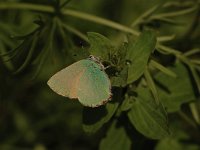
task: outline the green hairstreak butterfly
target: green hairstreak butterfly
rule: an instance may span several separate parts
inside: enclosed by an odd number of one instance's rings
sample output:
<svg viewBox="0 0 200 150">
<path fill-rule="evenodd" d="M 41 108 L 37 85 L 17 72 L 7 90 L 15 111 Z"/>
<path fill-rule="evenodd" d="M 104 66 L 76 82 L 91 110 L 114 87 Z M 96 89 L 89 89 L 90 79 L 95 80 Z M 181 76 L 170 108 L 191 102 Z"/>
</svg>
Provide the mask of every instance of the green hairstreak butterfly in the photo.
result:
<svg viewBox="0 0 200 150">
<path fill-rule="evenodd" d="M 109 79 L 107 75 L 104 70 L 105 70 L 104 66 L 103 65 L 99 60 L 98 58 L 91 55 L 88 59 L 84 59 L 74 63 L 71 65 L 58 72 L 49 79 L 48 83 L 47 83 L 52 90 L 58 94 L 67 97 L 74 99 L 72 98 L 77 98 L 81 104 L 82 103 L 84 106 L 93 107 L 97 107 L 104 104 L 111 99 L 112 94 L 111 91 L 111 84 Z"/>
</svg>

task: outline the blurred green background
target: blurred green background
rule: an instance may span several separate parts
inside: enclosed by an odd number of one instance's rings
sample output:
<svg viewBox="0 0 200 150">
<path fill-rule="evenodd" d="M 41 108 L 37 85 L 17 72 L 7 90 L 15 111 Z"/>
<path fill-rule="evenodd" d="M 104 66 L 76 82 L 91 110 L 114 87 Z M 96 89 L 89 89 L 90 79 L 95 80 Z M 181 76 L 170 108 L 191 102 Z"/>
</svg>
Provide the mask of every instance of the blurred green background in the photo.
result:
<svg viewBox="0 0 200 150">
<path fill-rule="evenodd" d="M 31 76 L 27 70 L 17 75 L 13 75 L 9 68 L 9 62 L 4 62 L 3 58 L 0 61 L 0 150 L 87 150 L 98 149 L 99 142 L 105 133 L 101 130 L 97 133 L 93 135 L 89 135 L 82 130 L 82 112 L 83 106 L 77 101 L 68 100 L 52 92 L 46 83 L 50 76 L 62 68 L 79 59 L 79 57 L 74 58 L 68 55 L 65 57 L 55 54 L 56 56 L 54 63 L 46 62 L 36 79 L 31 80 Z M 77 10 L 85 12 L 115 21 L 128 26 L 147 10 L 166 1 L 164 0 L 71 0 L 66 8 Z M 38 26 L 32 22 L 41 18 L 47 22 L 48 18 L 52 19 L 53 15 L 27 10 L 19 10 L 21 9 L 12 10 L 8 9 L 0 10 L 0 45 L 2 49 L 9 50 L 14 48 L 21 43 L 21 41 L 10 38 L 12 36 L 25 35 L 33 31 Z M 148 25 L 154 27 L 158 35 L 177 35 L 174 40 L 166 43 L 178 49 L 185 50 L 194 48 L 200 46 L 199 40 L 200 30 L 199 25 L 194 24 L 197 16 L 197 11 L 191 11 L 190 13 L 173 18 L 178 22 L 177 24 L 155 21 Z M 100 33 L 110 38 L 116 46 L 123 38 L 120 31 L 95 23 L 68 16 L 63 16 L 64 20 L 68 24 L 84 33 L 91 31 Z M 78 36 L 68 32 L 66 39 L 65 49 L 69 52 L 87 48 L 88 44 Z M 189 7 L 198 3 L 196 0 L 174 0 L 166 2 L 172 2 L 172 7 L 166 7 L 162 8 L 157 12 L 168 12 Z M 54 4 L 54 1 L 46 0 L 0 0 L 0 2 L 24 2 L 36 4 L 50 5 Z M 155 142 L 150 140 L 146 142 L 146 149 L 153 149 Z M 139 26 L 134 29 L 140 30 Z M 44 41 L 46 40 L 44 36 Z"/>
</svg>

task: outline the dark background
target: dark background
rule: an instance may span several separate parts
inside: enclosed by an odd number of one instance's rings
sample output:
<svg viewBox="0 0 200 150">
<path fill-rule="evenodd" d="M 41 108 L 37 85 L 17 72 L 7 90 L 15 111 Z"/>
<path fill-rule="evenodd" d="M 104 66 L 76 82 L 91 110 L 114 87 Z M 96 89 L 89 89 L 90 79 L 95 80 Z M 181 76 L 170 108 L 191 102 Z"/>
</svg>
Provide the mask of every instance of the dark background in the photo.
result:
<svg viewBox="0 0 200 150">
<path fill-rule="evenodd" d="M 62 68 L 79 59 L 79 57 L 74 58 L 69 56 L 64 58 L 58 54 L 53 64 L 46 62 L 35 79 L 31 81 L 32 71 L 30 74 L 31 66 L 15 76 L 9 68 L 9 62 L 5 63 L 3 59 L 0 60 L 0 150 L 64 150 L 82 150 L 97 149 L 100 141 L 104 134 L 103 129 L 93 135 L 89 135 L 84 132 L 82 128 L 82 112 L 83 106 L 76 100 L 69 100 L 58 95 L 50 90 L 46 83 L 50 76 Z M 166 0 L 78 0 L 73 0 L 65 7 L 68 8 L 85 12 L 106 18 L 128 26 L 145 11 L 150 8 L 165 1 Z M 38 26 L 32 22 L 41 17 L 46 22 L 54 16 L 27 10 L 0 10 L 0 37 L 3 37 L 0 42 L 4 44 L 4 49 L 9 50 L 14 48 L 22 42 L 9 37 L 13 35 L 25 35 L 33 31 Z M 174 40 L 167 43 L 175 48 L 185 51 L 194 47 L 199 47 L 199 19 L 196 11 L 176 17 L 177 24 L 154 21 L 146 25 L 153 27 L 156 31 L 158 35 L 171 35 L 175 33 L 176 37 Z M 64 16 L 64 20 L 70 25 L 85 33 L 89 31 L 98 32 L 110 38 L 116 45 L 121 42 L 121 32 L 111 28 L 87 21 L 68 16 Z M 67 34 L 66 49 L 70 51 L 87 48 L 89 45 L 84 40 L 69 32 Z M 181 9 L 188 6 L 193 3 L 198 3 L 194 0 L 171 0 L 177 6 L 162 8 L 157 12 L 168 12 Z M 12 0 L 12 2 L 26 2 L 36 4 L 52 5 L 55 1 L 36 0 L 18 1 Z M 154 148 L 156 141 L 147 140 L 146 145 L 146 149 Z M 57 40 L 57 47 L 54 49 L 59 49 L 59 44 L 64 44 Z M 20 64 L 20 60 L 15 60 L 14 65 Z M 44 36 L 42 46 L 47 37 Z M 11 2 L 9 1 L 0 0 L 0 2 Z M 142 26 L 134 28 L 140 30 Z M 165 62 L 169 63 L 170 59 Z"/>
</svg>

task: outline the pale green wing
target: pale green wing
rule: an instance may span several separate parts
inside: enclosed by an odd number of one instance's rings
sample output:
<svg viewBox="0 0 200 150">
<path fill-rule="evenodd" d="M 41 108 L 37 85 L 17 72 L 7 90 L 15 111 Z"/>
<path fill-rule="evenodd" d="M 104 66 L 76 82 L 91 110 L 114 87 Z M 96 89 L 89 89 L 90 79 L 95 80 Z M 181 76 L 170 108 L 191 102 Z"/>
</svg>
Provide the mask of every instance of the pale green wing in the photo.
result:
<svg viewBox="0 0 200 150">
<path fill-rule="evenodd" d="M 77 88 L 79 80 L 86 68 L 84 67 L 86 66 L 85 61 L 87 60 L 81 60 L 69 66 L 58 72 L 50 78 L 47 84 L 48 84 L 53 91 L 60 95 L 71 98 L 77 98 Z"/>
<path fill-rule="evenodd" d="M 111 97 L 111 84 L 109 79 L 107 75 L 100 65 L 90 60 L 85 60 L 85 61 L 89 62 L 84 64 L 87 64 L 87 68 L 83 73 L 80 78 L 78 85 L 77 94 L 79 100 L 83 105 L 91 107 L 98 107 L 98 106 L 103 104 L 108 101 Z"/>
</svg>

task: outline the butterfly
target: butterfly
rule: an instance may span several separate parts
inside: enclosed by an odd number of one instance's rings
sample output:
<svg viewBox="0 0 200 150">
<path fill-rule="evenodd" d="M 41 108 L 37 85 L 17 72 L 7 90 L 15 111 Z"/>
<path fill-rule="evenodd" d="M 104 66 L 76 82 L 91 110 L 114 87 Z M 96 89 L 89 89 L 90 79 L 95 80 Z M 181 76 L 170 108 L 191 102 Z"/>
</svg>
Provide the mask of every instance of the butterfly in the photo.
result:
<svg viewBox="0 0 200 150">
<path fill-rule="evenodd" d="M 81 104 L 85 106 L 92 107 L 97 107 L 106 103 L 110 100 L 111 100 L 112 95 L 111 90 L 111 83 L 105 71 L 105 68 L 98 58 L 94 56 L 90 55 L 89 58 L 78 61 L 67 67 L 58 72 L 49 79 L 47 83 L 52 90 L 58 94 L 73 99 L 78 99 Z"/>
</svg>

